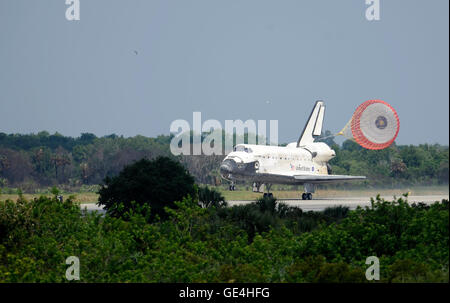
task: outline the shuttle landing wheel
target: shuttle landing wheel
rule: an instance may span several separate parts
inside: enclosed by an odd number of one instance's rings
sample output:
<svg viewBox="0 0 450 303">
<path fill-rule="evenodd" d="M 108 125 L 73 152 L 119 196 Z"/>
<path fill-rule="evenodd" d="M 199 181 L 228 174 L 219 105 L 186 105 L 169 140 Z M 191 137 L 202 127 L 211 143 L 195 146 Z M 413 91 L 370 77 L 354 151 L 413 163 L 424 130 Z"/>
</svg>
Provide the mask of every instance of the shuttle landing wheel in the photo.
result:
<svg viewBox="0 0 450 303">
<path fill-rule="evenodd" d="M 264 193 L 263 196 L 265 198 L 273 198 L 273 193 Z"/>
<path fill-rule="evenodd" d="M 235 191 L 235 185 L 230 185 L 229 187 L 229 191 Z"/>
<path fill-rule="evenodd" d="M 312 193 L 303 193 L 302 196 L 302 200 L 312 200 Z"/>
</svg>

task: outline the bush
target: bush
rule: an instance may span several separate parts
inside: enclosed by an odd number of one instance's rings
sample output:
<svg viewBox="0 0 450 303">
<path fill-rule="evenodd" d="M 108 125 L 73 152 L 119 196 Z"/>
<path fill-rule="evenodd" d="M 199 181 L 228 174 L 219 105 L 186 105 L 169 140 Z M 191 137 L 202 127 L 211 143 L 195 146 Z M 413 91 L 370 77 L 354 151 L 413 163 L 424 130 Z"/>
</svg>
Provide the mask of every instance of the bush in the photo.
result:
<svg viewBox="0 0 450 303">
<path fill-rule="evenodd" d="M 54 198 L 42 197 L 30 202 L 21 197 L 18 201 L 0 201 L 0 282 L 65 282 L 66 258 L 77 255 L 80 259 L 80 282 L 310 282 L 365 282 L 366 257 L 374 255 L 379 257 L 381 282 L 448 282 L 449 232 L 449 216 L 448 201 L 434 204 L 427 208 L 410 206 L 400 199 L 390 202 L 378 198 L 371 207 L 349 211 L 346 217 L 336 221 L 328 221 L 323 213 L 302 213 L 294 208 L 283 214 L 276 210 L 281 206 L 270 207 L 254 204 L 224 208 L 199 208 L 196 199 L 190 197 L 174 202 L 175 208 L 166 208 L 167 220 L 148 222 L 148 204 L 135 204 L 120 218 L 81 211 L 69 196 L 63 203 Z M 295 225 L 305 219 L 312 224 L 311 231 L 299 233 Z M 329 211 L 341 218 L 341 211 Z"/>
<path fill-rule="evenodd" d="M 215 190 L 216 189 L 211 189 L 207 186 L 203 187 L 199 187 L 198 192 L 199 205 L 205 208 L 213 207 L 218 208 L 227 206 L 227 203 L 221 193 Z"/>
<path fill-rule="evenodd" d="M 189 195 L 194 197 L 196 193 L 194 183 L 194 179 L 180 163 L 166 157 L 159 157 L 154 160 L 143 159 L 125 167 L 116 177 L 110 178 L 105 178 L 104 182 L 99 191 L 99 200 L 98 205 L 103 205 L 109 215 L 119 217 L 133 208 L 133 205 L 138 205 L 147 204 L 151 206 L 152 219 L 157 215 L 163 219 L 167 217 L 164 207 L 175 207 L 174 203 Z M 137 204 L 131 204 L 134 200 Z"/>
</svg>

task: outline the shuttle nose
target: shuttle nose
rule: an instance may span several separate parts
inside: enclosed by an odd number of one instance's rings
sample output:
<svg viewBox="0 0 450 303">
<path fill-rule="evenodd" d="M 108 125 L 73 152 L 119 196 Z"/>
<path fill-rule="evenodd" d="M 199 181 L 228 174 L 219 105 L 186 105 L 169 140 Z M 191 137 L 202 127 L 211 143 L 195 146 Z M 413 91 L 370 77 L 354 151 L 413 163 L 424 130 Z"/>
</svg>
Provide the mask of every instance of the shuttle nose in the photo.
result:
<svg viewBox="0 0 450 303">
<path fill-rule="evenodd" d="M 228 174 L 231 174 L 236 167 L 236 163 L 235 161 L 230 159 L 227 159 L 223 161 L 220 167 L 220 173 L 223 177 L 227 177 Z"/>
</svg>

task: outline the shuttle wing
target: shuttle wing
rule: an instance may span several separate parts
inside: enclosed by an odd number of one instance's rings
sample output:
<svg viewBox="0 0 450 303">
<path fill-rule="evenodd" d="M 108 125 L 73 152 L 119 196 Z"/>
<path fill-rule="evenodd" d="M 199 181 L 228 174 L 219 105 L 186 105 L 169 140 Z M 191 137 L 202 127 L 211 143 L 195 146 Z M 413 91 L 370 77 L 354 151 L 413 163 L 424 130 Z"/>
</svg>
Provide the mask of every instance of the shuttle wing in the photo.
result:
<svg viewBox="0 0 450 303">
<path fill-rule="evenodd" d="M 309 183 L 313 184 L 330 183 L 348 181 L 366 180 L 366 176 L 361 176 L 339 175 L 331 175 L 309 174 L 297 174 L 297 175 L 273 173 L 264 173 L 259 175 L 261 177 L 260 182 L 274 184 L 302 184 Z"/>
<path fill-rule="evenodd" d="M 294 175 L 294 179 L 297 181 L 302 181 L 310 183 L 328 183 L 340 181 L 362 180 L 366 179 L 366 177 L 364 176 L 360 176 L 338 175 L 305 175 L 301 174 L 303 175 Z"/>
</svg>

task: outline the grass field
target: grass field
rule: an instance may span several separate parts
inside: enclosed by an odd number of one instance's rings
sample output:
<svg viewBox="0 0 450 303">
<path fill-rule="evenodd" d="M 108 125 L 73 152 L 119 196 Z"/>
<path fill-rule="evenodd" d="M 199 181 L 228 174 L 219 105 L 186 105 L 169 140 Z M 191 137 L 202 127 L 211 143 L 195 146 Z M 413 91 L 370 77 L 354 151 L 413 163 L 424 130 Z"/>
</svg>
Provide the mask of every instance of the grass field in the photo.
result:
<svg viewBox="0 0 450 303">
<path fill-rule="evenodd" d="M 80 203 L 96 203 L 98 199 L 98 194 L 90 192 L 86 192 L 84 193 L 62 193 L 63 197 L 66 198 L 70 196 L 70 195 L 74 195 L 76 198 L 75 197 L 75 202 Z M 0 200 L 5 200 L 9 199 L 14 201 L 18 199 L 19 196 L 16 194 L 1 194 L 0 196 Z M 42 195 L 44 196 L 48 196 L 49 197 L 53 195 L 49 194 L 23 194 L 23 197 L 28 200 L 33 200 L 31 199 L 37 198 Z"/>
<path fill-rule="evenodd" d="M 404 193 L 410 192 L 410 195 L 441 195 L 449 193 L 449 186 L 418 186 L 418 187 L 391 189 L 359 189 L 349 190 L 321 189 L 317 190 L 313 197 L 318 198 L 347 197 L 365 197 L 367 196 L 374 197 L 378 194 L 387 195 L 385 196 L 393 195 L 400 196 Z M 262 193 L 255 193 L 250 190 L 245 190 L 245 188 L 238 188 L 234 191 L 228 191 L 221 187 L 214 188 L 222 193 L 226 200 L 230 201 L 237 200 L 254 200 L 261 197 Z M 96 203 L 98 199 L 98 194 L 91 192 L 84 192 L 78 193 L 62 193 L 63 197 L 67 198 L 71 195 L 75 195 L 75 202 L 80 203 Z M 280 199 L 300 198 L 302 191 L 286 190 L 272 190 L 274 196 Z M 5 200 L 10 199 L 14 201 L 18 199 L 18 194 L 0 194 L 0 200 Z M 42 194 L 22 194 L 28 201 L 38 197 Z M 50 193 L 44 196 L 51 196 Z"/>
</svg>

